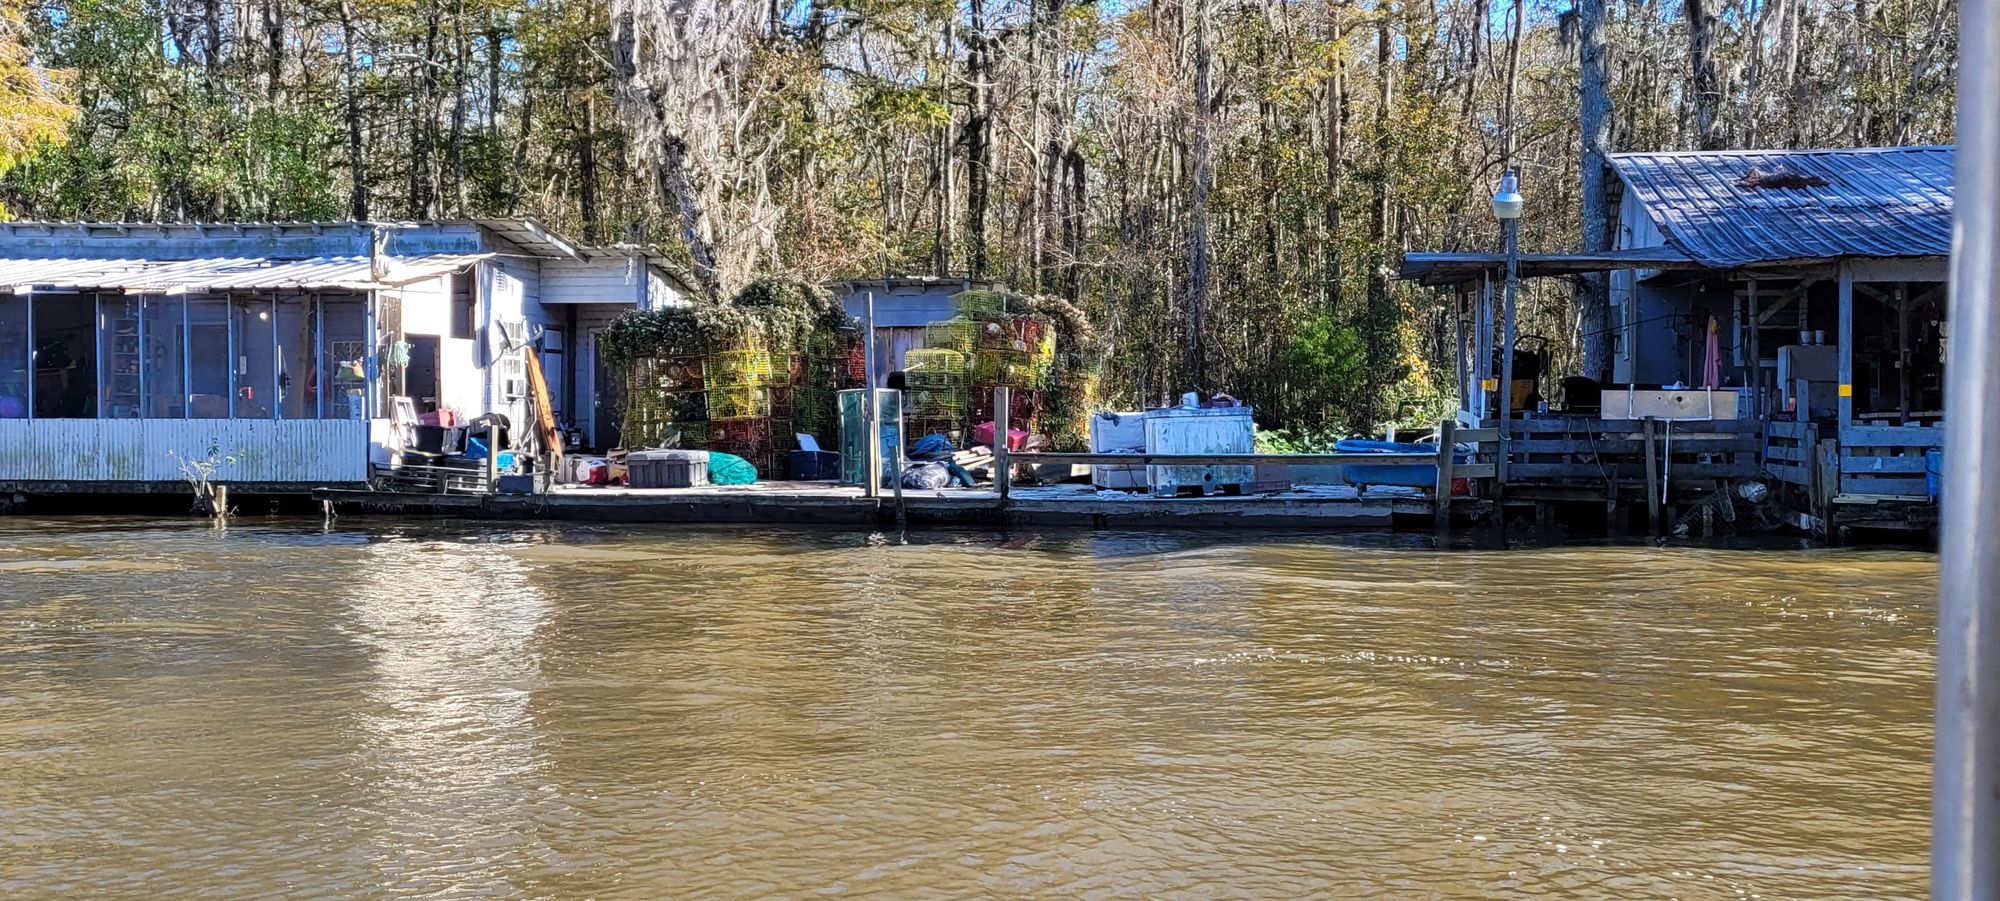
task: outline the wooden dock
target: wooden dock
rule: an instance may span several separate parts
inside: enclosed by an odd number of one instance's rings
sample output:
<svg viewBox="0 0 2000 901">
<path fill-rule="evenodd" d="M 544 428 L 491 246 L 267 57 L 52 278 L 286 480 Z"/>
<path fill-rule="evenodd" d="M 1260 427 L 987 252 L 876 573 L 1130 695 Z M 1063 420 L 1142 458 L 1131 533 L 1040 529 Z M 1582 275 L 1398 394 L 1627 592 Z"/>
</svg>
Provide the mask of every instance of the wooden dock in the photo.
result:
<svg viewBox="0 0 2000 901">
<path fill-rule="evenodd" d="M 1157 498 L 1142 494 L 1094 490 L 1089 485 L 1014 486 L 1004 506 L 994 488 L 904 491 L 899 504 L 896 496 L 867 497 L 861 488 L 818 482 L 765 482 L 752 485 L 671 489 L 559 488 L 540 494 L 430 494 L 327 488 L 314 494 L 343 515 L 375 513 L 485 519 L 688 524 L 749 523 L 878 527 L 892 524 L 987 526 L 1026 525 L 1094 528 L 1308 528 L 1427 531 L 1434 529 L 1436 509 L 1428 495 L 1416 490 L 1380 488 L 1363 493 L 1339 486 L 1306 486 L 1289 491 L 1257 495 Z M 1460 497 L 1447 511 L 1455 520 L 1468 522 L 1476 516 L 1481 502 Z"/>
</svg>

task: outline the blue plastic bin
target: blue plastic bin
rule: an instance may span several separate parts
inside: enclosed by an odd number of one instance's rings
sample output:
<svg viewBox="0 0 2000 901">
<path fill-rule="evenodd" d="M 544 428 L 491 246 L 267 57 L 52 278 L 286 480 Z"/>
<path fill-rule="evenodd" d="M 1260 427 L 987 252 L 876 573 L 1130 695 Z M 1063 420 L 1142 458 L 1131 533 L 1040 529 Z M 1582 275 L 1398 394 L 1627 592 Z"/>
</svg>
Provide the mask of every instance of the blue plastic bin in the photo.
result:
<svg viewBox="0 0 2000 901">
<path fill-rule="evenodd" d="M 1342 464 L 1342 477 L 1351 486 L 1396 486 L 1418 488 L 1435 488 L 1437 480 L 1437 467 L 1433 465 L 1370 465 L 1363 463 Z M 1439 449 L 1436 444 L 1427 444 L 1351 439 L 1337 441 L 1334 449 L 1339 453 L 1424 454 L 1435 455 Z M 1467 455 L 1457 452 L 1454 457 L 1455 462 L 1466 462 Z"/>
<path fill-rule="evenodd" d="M 804 481 L 825 480 L 834 480 L 841 477 L 841 453 L 823 450 L 794 450 L 789 453 L 789 471 L 791 479 Z"/>
</svg>

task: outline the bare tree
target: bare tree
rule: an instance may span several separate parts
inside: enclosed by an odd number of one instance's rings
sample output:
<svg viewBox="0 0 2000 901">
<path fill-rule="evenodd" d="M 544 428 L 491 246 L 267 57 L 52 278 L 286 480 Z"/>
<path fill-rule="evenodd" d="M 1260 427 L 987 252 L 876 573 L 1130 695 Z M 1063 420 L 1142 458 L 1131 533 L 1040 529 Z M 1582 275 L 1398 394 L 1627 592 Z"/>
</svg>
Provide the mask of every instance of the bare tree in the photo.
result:
<svg viewBox="0 0 2000 901">
<path fill-rule="evenodd" d="M 696 276 L 705 291 L 717 298 L 746 281 L 763 260 L 776 256 L 776 225 L 781 214 L 768 186 L 769 161 L 784 137 L 781 127 L 759 120 L 760 104 L 768 87 L 752 65 L 768 5 L 754 0 L 615 0 L 612 11 L 612 59 L 618 106 L 639 164 L 645 167 L 663 208 L 674 211 Z"/>
<path fill-rule="evenodd" d="M 1605 58 L 1606 49 L 1604 35 L 1605 0 L 1578 0 L 1580 79 L 1580 132 L 1582 151 L 1580 163 L 1581 225 L 1583 251 L 1596 253 L 1611 247 L 1610 215 L 1606 200 L 1606 177 L 1611 137 L 1611 107 Z M 1582 278 L 1575 297 L 1581 342 L 1580 370 L 1588 377 L 1602 379 L 1608 374 L 1610 337 L 1608 286 L 1603 273 L 1591 273 Z"/>
</svg>

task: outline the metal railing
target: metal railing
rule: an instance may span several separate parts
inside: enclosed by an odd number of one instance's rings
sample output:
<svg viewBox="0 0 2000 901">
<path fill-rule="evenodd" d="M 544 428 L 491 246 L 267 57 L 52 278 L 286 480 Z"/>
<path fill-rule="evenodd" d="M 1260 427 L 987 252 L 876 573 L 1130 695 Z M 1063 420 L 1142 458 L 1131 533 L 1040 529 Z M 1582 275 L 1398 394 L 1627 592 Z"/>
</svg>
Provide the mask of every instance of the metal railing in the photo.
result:
<svg viewBox="0 0 2000 901">
<path fill-rule="evenodd" d="M 1495 429 L 1458 429 L 1451 420 L 1441 423 L 1436 434 L 1436 453 L 1396 453 L 1344 452 L 1309 454 L 1241 453 L 1179 454 L 1156 453 L 1012 451 L 1006 446 L 1009 423 L 1009 389 L 1001 387 L 994 390 L 995 432 L 993 469 L 999 507 L 1005 508 L 1012 500 L 1013 468 L 1018 465 L 1192 465 L 1311 465 L 1436 466 L 1436 480 L 1430 491 L 1436 524 L 1440 533 L 1449 529 L 1454 482 L 1459 479 L 1493 479 L 1497 467 L 1491 462 L 1478 462 L 1480 456 L 1490 460 L 1499 440 Z M 1466 444 L 1474 447 L 1474 462 L 1462 463 L 1457 460 Z"/>
</svg>

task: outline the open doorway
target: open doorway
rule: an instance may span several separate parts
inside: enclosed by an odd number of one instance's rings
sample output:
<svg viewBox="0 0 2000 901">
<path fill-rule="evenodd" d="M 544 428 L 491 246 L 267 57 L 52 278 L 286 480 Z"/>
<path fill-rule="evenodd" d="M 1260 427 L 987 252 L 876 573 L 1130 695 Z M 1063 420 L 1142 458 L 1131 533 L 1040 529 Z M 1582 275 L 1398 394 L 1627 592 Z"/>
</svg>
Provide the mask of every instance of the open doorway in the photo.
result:
<svg viewBox="0 0 2000 901">
<path fill-rule="evenodd" d="M 607 365 L 601 353 L 601 330 L 593 330 L 591 334 L 592 388 L 592 443 L 599 449 L 619 448 L 621 437 L 620 425 L 625 395 L 625 385 L 614 368 Z"/>
<path fill-rule="evenodd" d="M 410 345 L 409 360 L 405 378 L 405 388 L 418 413 L 435 412 L 440 408 L 441 388 L 439 359 L 440 339 L 435 336 L 410 335 L 405 338 Z"/>
<path fill-rule="evenodd" d="M 73 296 L 34 296 L 33 319 L 34 416 L 38 418 L 93 418 L 97 417 L 98 345 L 94 298 Z"/>
</svg>

